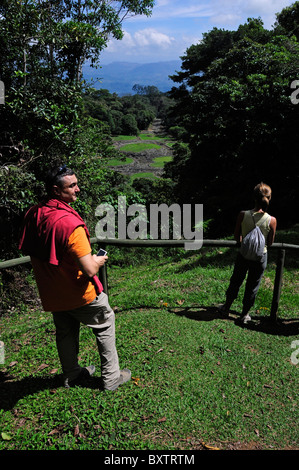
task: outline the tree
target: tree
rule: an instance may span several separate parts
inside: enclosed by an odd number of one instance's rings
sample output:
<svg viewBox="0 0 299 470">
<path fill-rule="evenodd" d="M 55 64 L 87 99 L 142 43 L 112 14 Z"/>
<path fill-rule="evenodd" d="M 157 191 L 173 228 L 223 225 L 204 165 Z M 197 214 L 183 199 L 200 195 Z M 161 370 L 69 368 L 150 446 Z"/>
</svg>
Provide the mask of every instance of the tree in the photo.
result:
<svg viewBox="0 0 299 470">
<path fill-rule="evenodd" d="M 2 47 L 1 56 L 4 62 L 10 64 L 10 71 L 20 70 L 28 75 L 23 79 L 35 78 L 33 71 L 42 69 L 47 70 L 51 77 L 57 76 L 67 78 L 71 81 L 79 81 L 82 77 L 82 66 L 85 61 L 90 60 L 92 66 L 98 65 L 101 51 L 106 47 L 110 37 L 121 39 L 123 35 L 122 28 L 122 23 L 126 17 L 136 15 L 150 15 L 154 3 L 153 0 L 130 0 L 114 1 L 92 0 L 3 0 L 0 5 L 0 16 Z"/>
<path fill-rule="evenodd" d="M 139 131 L 137 124 L 137 122 L 133 114 L 127 114 L 122 117 L 121 125 L 122 123 L 122 131 L 124 134 L 131 135 L 138 135 Z"/>
<path fill-rule="evenodd" d="M 3 0 L 0 5 L 0 79 L 4 82 L 6 90 L 6 105 L 0 108 L 1 127 L 0 132 L 0 143 L 4 159 L 12 157 L 11 152 L 16 153 L 15 158 L 27 160 L 30 153 L 44 156 L 49 152 L 53 154 L 61 149 L 60 153 L 68 153 L 73 145 L 72 133 L 79 124 L 82 104 L 81 100 L 82 84 L 82 64 L 88 60 L 93 67 L 98 65 L 101 51 L 106 47 L 110 37 L 122 38 L 122 21 L 128 16 L 138 14 L 150 15 L 150 8 L 154 5 L 152 0 L 135 1 L 135 0 L 114 1 L 92 0 L 53 0 L 49 1 L 39 0 Z M 14 152 L 20 141 L 27 152 Z M 36 132 L 39 128 L 39 140 Z M 9 155 L 4 154 L 8 148 Z"/>
<path fill-rule="evenodd" d="M 279 36 L 272 32 L 262 31 L 260 23 L 253 23 L 251 19 L 248 25 L 239 28 L 237 33 L 215 35 L 215 30 L 210 38 L 216 39 L 217 47 L 212 48 L 212 42 L 205 37 L 208 50 L 218 50 L 217 59 L 213 54 L 209 65 L 202 61 L 201 57 L 206 57 L 203 43 L 199 49 L 199 57 L 194 60 L 194 48 L 190 49 L 192 54 L 184 59 L 189 68 L 189 78 L 187 72 L 177 80 L 193 84 L 189 90 L 175 90 L 172 95 L 177 98 L 174 113 L 179 107 L 181 114 L 181 121 L 186 131 L 190 154 L 187 159 L 184 153 L 181 161 L 179 153 L 168 166 L 167 177 L 170 173 L 177 181 L 176 191 L 182 202 L 200 202 L 204 204 L 205 217 L 215 219 L 214 234 L 231 230 L 236 212 L 251 204 L 251 195 L 253 186 L 262 180 L 272 185 L 275 197 L 271 208 L 276 212 L 281 224 L 294 223 L 296 216 L 290 208 L 290 200 L 294 202 L 298 192 L 298 168 L 297 157 L 299 146 L 296 134 L 298 123 L 298 113 L 296 107 L 290 102 L 290 82 L 298 69 L 299 45 L 285 36 Z M 231 47 L 227 47 L 229 37 L 234 38 Z M 198 63 L 206 65 L 198 70 Z M 225 42 L 219 43 L 219 38 L 225 38 Z"/>
<path fill-rule="evenodd" d="M 299 3 L 298 1 L 290 6 L 283 9 L 277 16 L 277 20 L 276 27 L 278 31 L 281 27 L 283 33 L 291 37 L 294 35 L 299 41 Z"/>
<path fill-rule="evenodd" d="M 28 182 L 33 175 L 38 182 L 42 179 L 49 164 L 63 160 L 77 168 L 88 170 L 86 159 L 91 160 L 96 157 L 104 159 L 110 153 L 108 140 L 104 127 L 100 121 L 92 119 L 85 113 L 82 96 L 85 85 L 82 79 L 82 66 L 85 61 L 96 67 L 99 63 L 101 51 L 107 46 L 110 37 L 122 39 L 122 23 L 126 17 L 138 14 L 150 15 L 154 0 L 129 0 L 115 1 L 93 0 L 1 0 L 0 5 L 0 80 L 4 83 L 6 93 L 4 105 L 0 104 L 0 163 L 6 170 L 2 172 L 2 188 L 9 185 L 9 180 L 16 167 L 21 175 L 28 174 Z M 18 227 L 13 216 L 15 210 L 8 202 L 4 209 L 0 205 L 0 223 L 11 223 L 17 238 Z M 31 204 L 37 193 L 30 193 L 30 198 L 26 197 L 27 191 L 19 193 L 23 201 L 22 207 Z M 7 240 L 1 240 L 2 244 L 0 250 L 6 250 Z"/>
</svg>

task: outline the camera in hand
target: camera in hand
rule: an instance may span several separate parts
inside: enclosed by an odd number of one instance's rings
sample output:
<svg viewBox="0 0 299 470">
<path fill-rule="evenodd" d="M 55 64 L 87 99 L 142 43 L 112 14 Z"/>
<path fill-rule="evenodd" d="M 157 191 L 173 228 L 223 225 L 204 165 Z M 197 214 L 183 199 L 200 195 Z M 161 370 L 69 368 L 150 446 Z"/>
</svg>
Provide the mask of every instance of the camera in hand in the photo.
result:
<svg viewBox="0 0 299 470">
<path fill-rule="evenodd" d="M 98 252 L 97 255 L 98 256 L 105 256 L 107 254 L 107 250 L 106 252 L 105 250 L 101 248 Z"/>
</svg>

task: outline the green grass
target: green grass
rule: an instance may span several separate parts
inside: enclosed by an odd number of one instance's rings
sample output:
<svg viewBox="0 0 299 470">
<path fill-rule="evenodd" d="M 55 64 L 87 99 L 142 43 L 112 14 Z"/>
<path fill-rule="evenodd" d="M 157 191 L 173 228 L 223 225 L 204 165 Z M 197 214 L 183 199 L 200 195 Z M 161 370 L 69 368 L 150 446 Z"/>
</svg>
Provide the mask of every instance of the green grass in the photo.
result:
<svg viewBox="0 0 299 470">
<path fill-rule="evenodd" d="M 142 140 L 151 140 L 156 137 L 152 134 L 142 133 L 137 136 Z"/>
<path fill-rule="evenodd" d="M 154 173 L 148 172 L 139 172 L 132 175 L 131 176 L 131 181 L 135 180 L 133 179 L 144 178 L 153 179 L 158 178 Z"/>
<path fill-rule="evenodd" d="M 151 166 L 156 167 L 163 168 L 166 162 L 168 162 L 172 160 L 172 157 L 170 156 L 163 156 L 161 157 L 156 157 L 151 165 Z"/>
<path fill-rule="evenodd" d="M 160 146 L 156 144 L 146 143 L 145 143 L 141 142 L 143 143 L 129 144 L 125 145 L 120 148 L 121 151 L 134 152 L 141 152 L 145 150 L 156 149 L 160 149 Z"/>
<path fill-rule="evenodd" d="M 121 141 L 134 140 L 138 137 L 137 136 L 121 135 L 117 135 L 119 136 L 114 136 L 113 139 L 115 141 Z"/>
<path fill-rule="evenodd" d="M 144 140 L 153 140 L 158 141 L 165 142 L 170 144 L 172 140 L 173 139 L 169 136 L 164 136 L 166 137 L 160 136 L 159 136 L 152 134 L 145 134 L 141 133 L 138 137 L 139 139 Z"/>
<path fill-rule="evenodd" d="M 128 157 L 124 158 L 126 159 L 117 159 L 115 158 L 108 161 L 108 165 L 113 166 L 120 166 L 129 164 L 133 162 L 133 159 Z"/>
<path fill-rule="evenodd" d="M 129 141 L 139 139 L 143 141 L 144 140 L 153 140 L 157 141 L 166 142 L 172 143 L 172 138 L 168 136 L 162 137 L 164 136 L 158 136 L 151 133 L 140 133 L 139 135 L 135 136 L 122 135 L 114 136 L 113 139 L 115 141 Z"/>
<path fill-rule="evenodd" d="M 242 292 L 235 303 L 229 319 L 220 318 L 214 305 L 223 302 L 236 251 L 227 249 L 203 249 L 198 252 L 187 252 L 182 249 L 164 251 L 160 249 L 130 249 L 123 258 L 120 249 L 109 247 L 108 275 L 110 304 L 116 311 L 116 338 L 121 367 L 129 367 L 132 372 L 133 379 L 113 393 L 97 391 L 100 366 L 92 331 L 84 327 L 81 331 L 80 360 L 82 364 L 94 363 L 98 369 L 90 385 L 67 390 L 60 386 L 60 368 L 55 345 L 55 332 L 50 314 L 28 307 L 18 307 L 0 318 L 1 338 L 5 343 L 6 353 L 5 363 L 0 366 L 0 395 L 1 399 L 0 422 L 0 450 L 164 450 L 197 450 L 210 446 L 222 449 L 238 448 L 247 449 L 298 449 L 298 366 L 291 361 L 291 342 L 298 339 L 298 259 L 287 256 L 279 314 L 280 322 L 272 326 L 268 321 L 275 275 L 275 254 L 271 255 L 252 315 L 253 324 L 242 328 L 237 321 L 241 308 Z"/>
</svg>

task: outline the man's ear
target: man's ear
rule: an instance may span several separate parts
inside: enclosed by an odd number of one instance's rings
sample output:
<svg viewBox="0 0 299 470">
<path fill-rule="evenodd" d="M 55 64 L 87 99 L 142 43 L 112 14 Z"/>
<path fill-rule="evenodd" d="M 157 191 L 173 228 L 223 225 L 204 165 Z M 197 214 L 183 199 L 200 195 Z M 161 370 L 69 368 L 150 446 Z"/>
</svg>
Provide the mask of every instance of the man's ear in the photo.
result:
<svg viewBox="0 0 299 470">
<path fill-rule="evenodd" d="M 53 188 L 53 192 L 55 195 L 59 195 L 60 193 L 60 188 L 56 185 L 54 185 Z"/>
</svg>

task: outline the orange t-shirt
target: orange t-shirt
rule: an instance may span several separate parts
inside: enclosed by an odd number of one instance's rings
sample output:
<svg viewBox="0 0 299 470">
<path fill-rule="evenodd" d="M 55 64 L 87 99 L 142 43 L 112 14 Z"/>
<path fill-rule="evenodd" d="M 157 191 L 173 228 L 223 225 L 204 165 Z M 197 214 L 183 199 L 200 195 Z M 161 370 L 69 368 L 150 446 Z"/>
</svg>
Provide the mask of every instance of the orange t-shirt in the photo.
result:
<svg viewBox="0 0 299 470">
<path fill-rule="evenodd" d="M 86 235 L 84 228 L 81 226 L 75 229 L 69 237 L 65 253 L 60 263 L 56 266 L 33 257 L 31 259 L 34 272 L 42 304 L 45 311 L 60 311 L 71 310 L 82 306 L 88 304 L 94 300 L 97 294 L 93 282 L 78 268 L 77 259 L 91 252 L 91 247 Z"/>
</svg>

